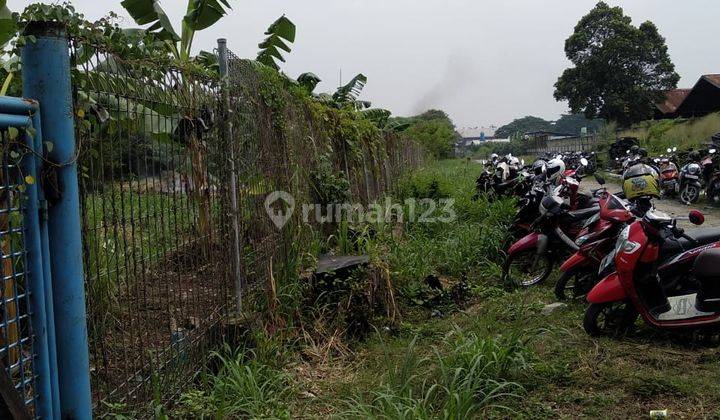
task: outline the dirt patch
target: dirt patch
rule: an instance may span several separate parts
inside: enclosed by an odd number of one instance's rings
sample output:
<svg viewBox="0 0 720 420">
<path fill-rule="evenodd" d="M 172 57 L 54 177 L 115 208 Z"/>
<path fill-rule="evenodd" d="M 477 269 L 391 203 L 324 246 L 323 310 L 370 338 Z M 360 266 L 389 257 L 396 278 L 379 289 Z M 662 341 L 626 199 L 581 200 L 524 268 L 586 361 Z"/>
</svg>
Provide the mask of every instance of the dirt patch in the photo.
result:
<svg viewBox="0 0 720 420">
<path fill-rule="evenodd" d="M 153 267 L 146 268 L 141 276 L 124 286 L 122 295 L 100 325 L 95 319 L 91 327 L 93 352 L 92 369 L 94 400 L 99 406 L 103 400 L 123 403 L 128 407 L 140 407 L 152 400 L 154 386 L 160 387 L 162 394 L 181 388 L 179 384 L 187 381 L 202 365 L 198 359 L 217 337 L 219 321 L 225 310 L 229 298 L 227 268 L 215 258 L 203 258 L 188 245 L 165 258 Z"/>
</svg>

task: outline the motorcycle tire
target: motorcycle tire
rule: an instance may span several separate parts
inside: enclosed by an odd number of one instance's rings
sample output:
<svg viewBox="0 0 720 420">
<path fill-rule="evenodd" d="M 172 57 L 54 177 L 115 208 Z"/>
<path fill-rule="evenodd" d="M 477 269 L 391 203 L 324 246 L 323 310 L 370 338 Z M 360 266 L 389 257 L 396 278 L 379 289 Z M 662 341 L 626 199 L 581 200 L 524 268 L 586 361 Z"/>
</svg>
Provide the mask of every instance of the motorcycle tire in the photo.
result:
<svg viewBox="0 0 720 420">
<path fill-rule="evenodd" d="M 547 279 L 552 272 L 554 261 L 548 253 L 538 256 L 535 249 L 530 249 L 508 256 L 503 266 L 503 275 L 502 279 L 507 289 L 511 290 L 520 287 L 530 287 L 541 283 Z M 524 272 L 529 274 L 528 278 L 522 280 L 513 272 L 513 268 L 518 268 L 520 272 Z M 527 272 L 532 269 L 532 272 Z"/>
<path fill-rule="evenodd" d="M 594 270 L 578 270 L 574 271 L 568 271 L 563 273 L 556 283 L 554 292 L 557 299 L 562 300 L 577 299 L 587 295 L 598 281 L 597 275 Z"/>
<path fill-rule="evenodd" d="M 620 336 L 628 333 L 634 326 L 639 314 L 630 301 L 620 301 L 596 304 L 591 304 L 586 310 L 583 322 L 584 329 L 591 337 L 608 336 Z"/>
<path fill-rule="evenodd" d="M 685 185 L 680 193 L 680 198 L 683 203 L 688 204 L 693 204 L 698 202 L 700 197 L 700 190 L 697 186 L 693 185 Z"/>
</svg>

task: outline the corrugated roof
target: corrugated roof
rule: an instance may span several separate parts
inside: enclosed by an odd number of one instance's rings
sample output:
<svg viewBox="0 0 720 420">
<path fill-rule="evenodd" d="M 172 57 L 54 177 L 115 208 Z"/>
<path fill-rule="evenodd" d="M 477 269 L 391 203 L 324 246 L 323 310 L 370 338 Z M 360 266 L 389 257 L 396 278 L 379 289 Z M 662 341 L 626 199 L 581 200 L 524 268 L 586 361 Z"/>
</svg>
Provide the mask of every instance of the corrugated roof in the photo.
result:
<svg viewBox="0 0 720 420">
<path fill-rule="evenodd" d="M 706 75 L 701 76 L 718 87 L 720 87 L 720 74 L 710 74 Z"/>
<path fill-rule="evenodd" d="M 664 114 L 669 114 L 675 112 L 689 94 L 692 89 L 676 89 L 665 92 L 665 101 L 655 104 L 658 109 Z"/>
</svg>

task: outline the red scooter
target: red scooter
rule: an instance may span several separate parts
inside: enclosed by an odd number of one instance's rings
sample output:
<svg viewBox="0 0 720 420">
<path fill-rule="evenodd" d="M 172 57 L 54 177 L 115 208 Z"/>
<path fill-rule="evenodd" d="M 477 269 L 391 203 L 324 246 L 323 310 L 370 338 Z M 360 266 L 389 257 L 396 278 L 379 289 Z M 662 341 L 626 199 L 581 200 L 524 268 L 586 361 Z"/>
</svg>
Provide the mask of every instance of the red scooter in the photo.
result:
<svg viewBox="0 0 720 420">
<path fill-rule="evenodd" d="M 720 230 L 701 230 L 687 233 L 677 226 L 677 221 L 663 213 L 651 209 L 643 218 L 632 223 L 620 233 L 614 252 L 605 257 L 600 272 L 611 272 L 613 263 L 616 271 L 606 277 L 594 287 L 587 297 L 590 305 L 586 311 L 583 324 L 587 333 L 594 336 L 621 333 L 633 326 L 639 314 L 651 326 L 662 329 L 695 328 L 720 325 Z M 692 224 L 699 225 L 704 222 L 704 216 L 699 211 L 691 211 L 688 218 Z"/>
<path fill-rule="evenodd" d="M 664 197 L 673 197 L 677 195 L 679 188 L 679 172 L 676 164 L 668 158 L 662 158 L 659 165 L 660 173 L 660 184 L 663 196 Z"/>
<path fill-rule="evenodd" d="M 558 299 L 576 298 L 586 295 L 598 281 L 598 269 L 602 261 L 614 248 L 617 237 L 623 227 L 635 217 L 630 208 L 617 196 L 603 190 L 600 194 L 600 212 L 588 220 L 583 228 L 579 233 L 575 242 L 579 249 L 562 264 L 560 268 L 561 275 L 555 285 L 555 294 Z"/>
</svg>

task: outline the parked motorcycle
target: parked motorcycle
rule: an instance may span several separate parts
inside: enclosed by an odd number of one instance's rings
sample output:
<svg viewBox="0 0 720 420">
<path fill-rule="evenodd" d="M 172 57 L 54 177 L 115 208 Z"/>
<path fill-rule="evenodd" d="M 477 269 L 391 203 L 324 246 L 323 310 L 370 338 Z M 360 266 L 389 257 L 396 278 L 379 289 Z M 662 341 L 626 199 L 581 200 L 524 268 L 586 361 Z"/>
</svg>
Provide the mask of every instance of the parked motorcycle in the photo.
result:
<svg viewBox="0 0 720 420">
<path fill-rule="evenodd" d="M 708 198 L 711 202 L 716 204 L 720 203 L 720 170 L 714 171 L 709 180 L 706 189 L 706 193 Z"/>
<path fill-rule="evenodd" d="M 484 165 L 485 169 L 476 182 L 476 191 L 475 198 L 482 194 L 491 194 L 497 196 L 521 196 L 525 194 L 529 188 L 528 178 L 529 174 L 521 168 L 522 162 L 516 158 L 509 155 L 496 163 L 492 161 L 486 161 Z"/>
<path fill-rule="evenodd" d="M 673 197 L 677 195 L 679 188 L 679 172 L 677 166 L 670 157 L 662 157 L 659 160 L 658 170 L 659 168 L 661 190 L 663 197 Z M 672 153 L 672 149 L 668 148 L 668 153 Z"/>
<path fill-rule="evenodd" d="M 708 156 L 701 162 L 702 164 L 706 188 L 706 197 L 714 203 L 720 202 L 720 171 L 716 163 L 715 157 L 717 150 L 714 148 L 710 148 L 708 152 Z"/>
<path fill-rule="evenodd" d="M 545 281 L 551 273 L 556 261 L 570 252 L 575 252 L 580 248 L 575 244 L 574 239 L 583 227 L 587 219 L 599 212 L 598 206 L 577 210 L 570 210 L 561 196 L 562 186 L 557 186 L 550 194 L 544 197 L 540 204 L 540 215 L 532 225 L 532 232 L 514 243 L 510 248 L 503 269 L 502 281 L 509 287 L 521 286 L 528 287 Z"/>
<path fill-rule="evenodd" d="M 580 232 L 575 242 L 579 249 L 564 262 L 560 268 L 561 275 L 555 286 L 555 294 L 558 299 L 563 300 L 570 298 L 576 298 L 586 295 L 599 280 L 598 275 L 598 269 L 603 258 L 611 252 L 614 247 L 617 236 L 626 223 L 634 219 L 635 215 L 629 204 L 617 195 L 610 193 L 603 188 L 596 193 L 600 195 L 600 209 L 599 213 L 588 219 Z M 635 211 L 639 213 L 650 205 L 648 200 L 642 204 L 635 207 Z M 596 179 L 602 186 L 606 183 L 602 177 L 596 175 Z"/>
<path fill-rule="evenodd" d="M 589 306 L 586 311 L 583 324 L 587 333 L 593 336 L 625 332 L 634 325 L 639 314 L 648 325 L 662 329 L 695 328 L 720 325 L 720 229 L 701 229 L 691 232 L 677 227 L 677 219 L 652 209 L 644 217 L 626 227 L 620 234 L 614 251 L 604 260 L 601 272 L 612 272 L 596 285 L 588 295 Z M 691 211 L 688 218 L 692 224 L 701 225 L 705 218 L 699 211 Z"/>
<path fill-rule="evenodd" d="M 697 154 L 691 154 L 690 161 L 681 168 L 679 176 L 679 186 L 678 188 L 680 200 L 686 204 L 691 204 L 695 203 L 699 200 L 702 189 L 703 171 L 699 161 L 697 161 Z"/>
</svg>

